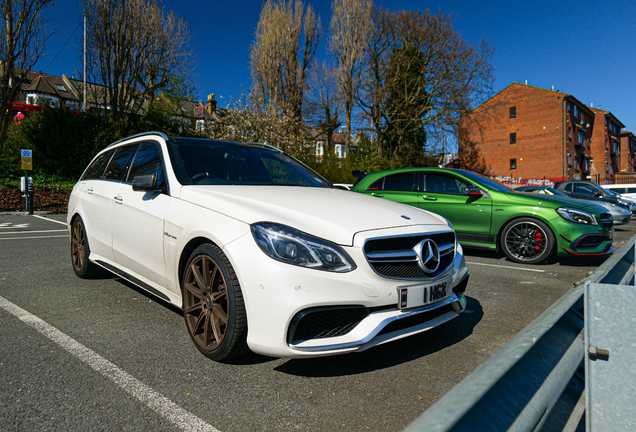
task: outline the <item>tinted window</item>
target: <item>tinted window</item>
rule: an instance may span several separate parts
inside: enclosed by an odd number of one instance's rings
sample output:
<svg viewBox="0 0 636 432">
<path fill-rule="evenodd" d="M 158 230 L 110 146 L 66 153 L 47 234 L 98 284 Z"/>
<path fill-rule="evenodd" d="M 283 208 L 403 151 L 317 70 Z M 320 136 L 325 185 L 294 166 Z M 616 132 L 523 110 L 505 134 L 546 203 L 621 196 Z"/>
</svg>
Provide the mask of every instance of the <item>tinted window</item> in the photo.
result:
<svg viewBox="0 0 636 432">
<path fill-rule="evenodd" d="M 125 146 L 117 148 L 114 155 L 109 164 L 103 178 L 116 180 L 125 181 L 127 172 L 132 158 L 138 147 L 138 143 L 133 145 Z"/>
<path fill-rule="evenodd" d="M 457 178 L 434 174 L 426 174 L 424 180 L 425 191 L 435 193 L 460 194 L 464 192 L 465 189 L 472 185 Z"/>
<path fill-rule="evenodd" d="M 141 145 L 134 158 L 128 176 L 128 182 L 132 183 L 135 176 L 157 173 L 157 187 L 165 187 L 165 179 L 161 156 L 159 148 L 153 143 L 149 142 Z"/>
<path fill-rule="evenodd" d="M 471 180 L 480 185 L 482 185 L 492 190 L 503 192 L 514 192 L 514 190 L 492 180 L 488 178 L 473 172 L 464 170 L 454 170 L 457 172 L 467 177 Z"/>
<path fill-rule="evenodd" d="M 636 193 L 636 188 L 629 187 L 628 189 L 627 187 L 627 193 Z"/>
<path fill-rule="evenodd" d="M 82 180 L 95 179 L 101 178 L 108 163 L 110 159 L 114 152 L 113 150 L 106 152 L 96 158 L 93 163 L 89 166 L 82 177 Z"/>
<path fill-rule="evenodd" d="M 574 193 L 593 195 L 595 192 L 594 188 L 591 187 L 591 186 L 579 184 L 574 184 Z"/>
<path fill-rule="evenodd" d="M 407 173 L 403 173 L 386 176 L 384 179 L 383 190 L 390 191 L 417 191 L 417 173 L 411 172 Z"/>
<path fill-rule="evenodd" d="M 566 185 L 564 189 L 566 191 L 564 192 L 571 193 L 572 191 L 572 184 L 570 183 Z"/>
<path fill-rule="evenodd" d="M 170 158 L 179 182 L 184 185 L 194 185 L 198 184 L 217 185 L 245 184 L 254 185 L 281 185 L 323 187 L 330 187 L 330 183 L 314 171 L 300 162 L 285 154 L 275 150 L 252 144 L 239 144 L 219 141 L 196 139 L 172 138 L 169 143 Z"/>
</svg>

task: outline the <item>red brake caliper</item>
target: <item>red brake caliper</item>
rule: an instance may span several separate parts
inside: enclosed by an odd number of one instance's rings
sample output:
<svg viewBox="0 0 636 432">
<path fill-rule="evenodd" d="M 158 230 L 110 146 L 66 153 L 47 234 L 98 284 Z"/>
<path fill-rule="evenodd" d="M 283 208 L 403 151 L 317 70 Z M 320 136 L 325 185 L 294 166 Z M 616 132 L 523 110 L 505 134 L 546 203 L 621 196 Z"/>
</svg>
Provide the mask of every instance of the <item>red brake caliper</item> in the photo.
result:
<svg viewBox="0 0 636 432">
<path fill-rule="evenodd" d="M 539 245 L 535 245 L 535 249 L 540 250 L 543 245 L 543 238 L 542 234 L 539 230 L 535 229 L 534 232 L 535 236 L 535 240 L 538 244 Z"/>
</svg>

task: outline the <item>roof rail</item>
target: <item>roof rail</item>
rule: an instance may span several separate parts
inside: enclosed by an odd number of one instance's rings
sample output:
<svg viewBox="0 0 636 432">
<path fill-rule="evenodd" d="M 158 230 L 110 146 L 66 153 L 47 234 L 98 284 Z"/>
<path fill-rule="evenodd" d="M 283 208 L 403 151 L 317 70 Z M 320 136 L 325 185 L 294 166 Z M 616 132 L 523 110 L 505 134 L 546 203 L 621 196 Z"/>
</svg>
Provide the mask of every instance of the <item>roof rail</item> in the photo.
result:
<svg viewBox="0 0 636 432">
<path fill-rule="evenodd" d="M 269 144 L 256 142 L 245 142 L 240 144 L 247 144 L 258 145 L 277 151 L 283 153 L 283 151 L 279 148 Z"/>
<path fill-rule="evenodd" d="M 107 148 L 111 147 L 124 141 L 142 136 L 151 135 L 157 135 L 161 136 L 164 140 L 168 141 L 169 137 L 163 132 L 159 131 L 147 131 L 149 132 L 145 132 L 132 135 L 118 140 L 110 144 L 105 148 Z"/>
</svg>

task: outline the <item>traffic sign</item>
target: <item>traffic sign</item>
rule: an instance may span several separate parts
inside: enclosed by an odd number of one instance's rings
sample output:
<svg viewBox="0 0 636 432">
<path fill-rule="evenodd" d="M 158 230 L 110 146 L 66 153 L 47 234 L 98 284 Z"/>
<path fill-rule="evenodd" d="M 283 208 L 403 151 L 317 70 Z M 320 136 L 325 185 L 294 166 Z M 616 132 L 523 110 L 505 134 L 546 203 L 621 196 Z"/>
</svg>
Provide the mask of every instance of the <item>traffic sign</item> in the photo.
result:
<svg viewBox="0 0 636 432">
<path fill-rule="evenodd" d="M 21 149 L 21 169 L 26 171 L 33 170 L 32 157 L 32 150 L 26 149 Z"/>
</svg>

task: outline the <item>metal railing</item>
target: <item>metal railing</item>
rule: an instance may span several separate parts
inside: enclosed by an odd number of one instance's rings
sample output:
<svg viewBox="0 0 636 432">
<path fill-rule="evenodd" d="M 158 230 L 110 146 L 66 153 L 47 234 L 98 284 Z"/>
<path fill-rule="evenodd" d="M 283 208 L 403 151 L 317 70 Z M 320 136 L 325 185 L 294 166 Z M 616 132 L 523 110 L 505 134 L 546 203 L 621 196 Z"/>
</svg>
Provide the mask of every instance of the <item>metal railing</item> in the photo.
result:
<svg viewBox="0 0 636 432">
<path fill-rule="evenodd" d="M 582 333 L 585 327 L 584 293 L 598 284 L 614 286 L 629 282 L 634 283 L 635 236 L 589 276 L 580 282 L 547 310 L 407 427 L 405 431 L 445 432 L 451 431 L 573 431 L 583 427 L 586 415 L 588 430 L 595 420 L 606 422 L 611 414 L 597 413 L 589 407 L 585 410 L 585 403 L 590 403 L 590 391 L 596 384 L 590 382 L 583 369 L 584 357 L 588 368 L 591 357 L 584 354 L 592 350 L 584 341 Z M 608 423 L 608 427 L 595 430 L 636 430 L 615 428 L 631 422 L 631 410 L 626 410 L 621 422 Z M 628 390 L 636 386 L 635 356 L 632 360 L 632 387 L 627 386 Z M 628 401 L 636 407 L 636 391 Z M 615 383 L 611 383 L 610 388 L 615 391 Z M 630 328 L 632 335 L 636 325 Z M 624 350 L 630 350 L 628 343 Z M 631 348 L 636 350 L 636 342 Z"/>
</svg>

